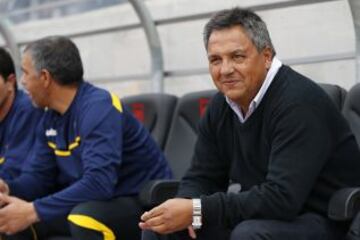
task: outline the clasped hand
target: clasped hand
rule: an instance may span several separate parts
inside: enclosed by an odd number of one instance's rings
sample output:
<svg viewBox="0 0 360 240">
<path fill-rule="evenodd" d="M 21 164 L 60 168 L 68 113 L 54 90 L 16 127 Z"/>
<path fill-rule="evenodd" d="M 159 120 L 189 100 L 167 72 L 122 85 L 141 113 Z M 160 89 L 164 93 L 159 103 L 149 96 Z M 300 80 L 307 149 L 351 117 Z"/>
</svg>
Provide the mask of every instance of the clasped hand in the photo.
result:
<svg viewBox="0 0 360 240">
<path fill-rule="evenodd" d="M 11 234 L 16 233 L 25 229 L 32 224 L 38 221 L 38 217 L 32 202 L 27 202 L 18 198 L 9 196 L 9 189 L 7 184 L 0 178 L 0 203 L 1 207 L 0 212 L 0 233 Z"/>
<path fill-rule="evenodd" d="M 150 230 L 162 234 L 167 234 L 183 230 L 188 228 L 189 234 L 191 238 L 196 238 L 195 232 L 191 226 L 192 220 L 192 200 L 186 199 L 174 198 L 176 199 L 170 199 L 149 211 L 144 213 L 141 217 L 141 221 L 143 221 L 139 223 L 140 228 L 144 230 Z"/>
</svg>

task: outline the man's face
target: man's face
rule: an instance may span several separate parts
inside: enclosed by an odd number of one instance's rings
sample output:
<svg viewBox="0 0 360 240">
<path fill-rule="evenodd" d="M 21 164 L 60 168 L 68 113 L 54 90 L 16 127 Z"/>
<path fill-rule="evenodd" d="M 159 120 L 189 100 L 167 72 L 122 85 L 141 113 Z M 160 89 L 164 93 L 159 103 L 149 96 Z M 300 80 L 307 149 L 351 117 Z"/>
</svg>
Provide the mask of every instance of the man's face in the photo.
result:
<svg viewBox="0 0 360 240">
<path fill-rule="evenodd" d="M 5 81 L 4 77 L 1 74 L 0 76 L 0 111 L 3 108 L 6 101 L 9 97 L 11 95 L 11 91 L 16 88 L 12 85 L 15 84 L 10 81 Z"/>
<path fill-rule="evenodd" d="M 259 53 L 255 46 L 247 35 L 244 29 L 240 26 L 235 26 L 229 28 L 213 31 L 210 36 L 207 47 L 210 73 L 215 84 L 219 91 L 243 108 L 247 108 L 251 101 L 256 95 L 262 84 L 266 76 L 267 71 L 271 65 L 272 54 L 270 49 L 266 48 Z"/>
<path fill-rule="evenodd" d="M 35 67 L 30 53 L 26 52 L 25 52 L 22 58 L 22 68 L 23 74 L 21 80 L 21 82 L 28 93 L 34 106 L 41 107 L 39 108 L 44 108 L 48 105 L 47 104 L 46 90 L 44 86 L 43 81 L 41 74 L 37 72 Z"/>
</svg>

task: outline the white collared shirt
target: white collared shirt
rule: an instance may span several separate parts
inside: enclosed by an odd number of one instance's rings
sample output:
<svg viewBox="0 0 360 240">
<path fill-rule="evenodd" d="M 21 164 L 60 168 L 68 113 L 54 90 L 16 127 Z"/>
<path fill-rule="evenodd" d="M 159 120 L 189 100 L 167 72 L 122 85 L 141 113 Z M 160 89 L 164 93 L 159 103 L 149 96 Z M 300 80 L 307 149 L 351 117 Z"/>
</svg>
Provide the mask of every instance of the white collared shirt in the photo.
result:
<svg viewBox="0 0 360 240">
<path fill-rule="evenodd" d="M 225 96 L 227 102 L 233 111 L 235 112 L 239 119 L 241 123 L 244 123 L 250 116 L 255 110 L 260 103 L 262 99 L 280 68 L 282 66 L 282 62 L 278 59 L 274 57 L 270 68 L 267 73 L 266 77 L 261 87 L 258 92 L 254 98 L 250 103 L 247 113 L 244 116 L 239 106 L 233 101 L 227 97 Z"/>
</svg>

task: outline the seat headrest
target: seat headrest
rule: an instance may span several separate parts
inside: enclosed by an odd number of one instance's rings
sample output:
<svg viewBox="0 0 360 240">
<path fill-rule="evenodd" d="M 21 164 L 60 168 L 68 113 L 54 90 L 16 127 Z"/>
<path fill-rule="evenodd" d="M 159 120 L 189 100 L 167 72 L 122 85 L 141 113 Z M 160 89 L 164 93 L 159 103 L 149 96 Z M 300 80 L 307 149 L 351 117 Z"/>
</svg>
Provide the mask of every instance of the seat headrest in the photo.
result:
<svg viewBox="0 0 360 240">
<path fill-rule="evenodd" d="M 341 110 L 344 104 L 345 99 L 347 94 L 346 90 L 341 87 L 337 85 L 324 83 L 319 83 L 319 85 L 329 96 L 335 104 L 338 109 Z"/>
<path fill-rule="evenodd" d="M 177 115 L 180 116 L 186 120 L 193 129 L 197 129 L 197 125 L 200 119 L 203 115 L 205 112 L 207 106 L 212 97 L 214 96 L 217 91 L 215 90 L 208 90 L 204 91 L 201 91 L 187 94 L 182 97 L 179 101 L 177 112 Z"/>
</svg>

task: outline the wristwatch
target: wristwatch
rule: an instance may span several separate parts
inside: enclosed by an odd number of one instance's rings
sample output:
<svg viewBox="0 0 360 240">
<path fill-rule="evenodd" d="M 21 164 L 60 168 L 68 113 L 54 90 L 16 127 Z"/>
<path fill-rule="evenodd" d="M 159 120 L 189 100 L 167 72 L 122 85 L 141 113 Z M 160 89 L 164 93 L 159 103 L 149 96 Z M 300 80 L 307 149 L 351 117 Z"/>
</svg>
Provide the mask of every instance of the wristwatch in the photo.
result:
<svg viewBox="0 0 360 240">
<path fill-rule="evenodd" d="M 192 199 L 193 207 L 193 218 L 192 225 L 193 229 L 200 229 L 202 225 L 202 221 L 201 204 L 201 200 L 199 199 Z"/>
</svg>

